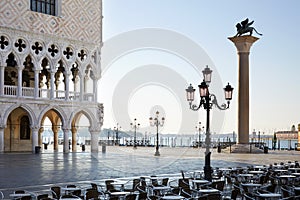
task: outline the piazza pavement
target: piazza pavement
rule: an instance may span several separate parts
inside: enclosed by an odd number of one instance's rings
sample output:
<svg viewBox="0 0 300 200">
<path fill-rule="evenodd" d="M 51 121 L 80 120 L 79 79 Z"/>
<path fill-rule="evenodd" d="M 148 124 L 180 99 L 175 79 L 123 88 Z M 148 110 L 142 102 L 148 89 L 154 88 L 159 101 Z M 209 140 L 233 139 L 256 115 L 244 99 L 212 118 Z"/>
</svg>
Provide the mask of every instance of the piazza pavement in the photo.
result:
<svg viewBox="0 0 300 200">
<path fill-rule="evenodd" d="M 160 147 L 160 156 L 154 156 L 155 151 L 155 147 L 138 147 L 134 150 L 132 147 L 118 146 L 107 146 L 104 154 L 100 145 L 99 147 L 99 153 L 93 153 L 89 152 L 89 147 L 86 147 L 86 151 L 82 152 L 79 146 L 77 152 L 63 153 L 61 149 L 57 152 L 53 152 L 50 145 L 47 150 L 42 150 L 40 154 L 28 153 L 6 153 L 0 154 L 0 190 L 6 195 L 11 192 L 18 189 L 23 189 L 34 192 L 48 190 L 51 186 L 56 185 L 64 186 L 68 184 L 74 184 L 86 187 L 92 182 L 97 183 L 102 183 L 105 179 L 114 178 L 137 177 L 143 176 L 167 174 L 180 174 L 182 170 L 186 173 L 203 169 L 205 148 L 179 147 Z M 268 154 L 240 154 L 225 152 L 217 153 L 216 149 L 212 149 L 211 164 L 212 167 L 232 167 L 271 164 L 292 161 L 299 161 L 300 151 L 274 150 L 269 150 Z"/>
</svg>

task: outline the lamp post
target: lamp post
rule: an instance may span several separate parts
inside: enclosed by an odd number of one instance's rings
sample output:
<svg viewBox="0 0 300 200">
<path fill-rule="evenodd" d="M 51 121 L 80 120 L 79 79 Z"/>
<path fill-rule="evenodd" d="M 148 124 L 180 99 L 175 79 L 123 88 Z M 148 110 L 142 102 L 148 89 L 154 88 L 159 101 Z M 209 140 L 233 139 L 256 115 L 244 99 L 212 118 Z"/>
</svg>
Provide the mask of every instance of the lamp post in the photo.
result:
<svg viewBox="0 0 300 200">
<path fill-rule="evenodd" d="M 211 81 L 211 76 L 212 70 L 206 66 L 206 68 L 202 71 L 204 78 L 203 82 L 197 87 L 199 87 L 200 99 L 199 105 L 197 105 L 193 104 L 194 98 L 194 94 L 195 90 L 191 84 L 190 85 L 186 90 L 187 100 L 189 104 L 191 110 L 198 111 L 202 105 L 205 110 L 206 110 L 206 121 L 206 134 L 205 145 L 206 143 L 205 160 L 204 172 L 205 178 L 206 180 L 211 181 L 212 179 L 212 169 L 210 163 L 210 158 L 211 154 L 210 149 L 210 145 L 211 141 L 210 136 L 210 111 L 214 104 L 218 109 L 223 110 L 225 110 L 229 108 L 230 101 L 232 98 L 232 93 L 233 89 L 229 84 L 224 88 L 225 94 L 225 99 L 227 100 L 227 104 L 218 105 L 218 103 L 215 95 L 210 93 L 209 90 L 209 84 Z"/>
<path fill-rule="evenodd" d="M 159 111 L 156 111 L 156 117 L 154 119 L 151 117 L 149 118 L 150 124 L 150 126 L 156 126 L 157 130 L 156 139 L 156 151 L 154 155 L 156 156 L 160 156 L 159 149 L 159 143 L 158 128 L 160 125 L 161 127 L 165 124 L 164 123 L 165 118 L 163 116 L 160 121 L 159 119 Z"/>
<path fill-rule="evenodd" d="M 119 129 L 121 129 L 121 126 L 119 126 L 118 122 L 115 128 L 114 126 L 114 130 L 116 134 L 116 140 L 115 144 L 118 145 L 119 143 L 119 137 L 118 132 L 119 134 Z"/>
<path fill-rule="evenodd" d="M 130 123 L 130 124 L 132 128 L 133 130 L 134 128 L 134 141 L 133 148 L 136 149 L 137 148 L 136 143 L 136 130 L 139 128 L 140 124 L 135 121 L 137 120 L 135 117 L 134 122 L 135 123 Z"/>
<path fill-rule="evenodd" d="M 198 129 L 199 139 L 198 146 L 200 149 L 201 145 L 201 131 L 203 128 L 204 130 L 204 125 L 201 130 L 201 123 L 201 122 L 199 122 L 199 126 L 194 127 L 196 128 L 197 131 Z"/>
</svg>

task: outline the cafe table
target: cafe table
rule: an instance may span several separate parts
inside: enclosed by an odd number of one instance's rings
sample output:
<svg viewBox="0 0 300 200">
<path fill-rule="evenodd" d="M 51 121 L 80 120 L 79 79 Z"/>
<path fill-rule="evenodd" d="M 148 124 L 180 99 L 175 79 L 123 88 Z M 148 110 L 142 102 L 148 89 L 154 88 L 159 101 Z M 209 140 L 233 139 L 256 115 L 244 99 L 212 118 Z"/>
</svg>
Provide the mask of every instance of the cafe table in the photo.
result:
<svg viewBox="0 0 300 200">
<path fill-rule="evenodd" d="M 198 186 L 199 186 L 210 183 L 208 180 L 200 179 L 196 179 L 192 180 L 192 181 L 194 189 L 199 188 Z"/>
<path fill-rule="evenodd" d="M 258 188 L 262 186 L 262 184 L 256 183 L 242 183 L 240 184 L 244 187 L 247 187 L 248 191 L 253 191 L 253 190 Z"/>
<path fill-rule="evenodd" d="M 257 196 L 263 199 L 280 199 L 281 198 L 281 194 L 277 193 L 262 193 Z"/>
<path fill-rule="evenodd" d="M 185 199 L 185 197 L 178 195 L 166 195 L 168 196 L 164 196 L 159 199 L 168 200 L 178 200 Z"/>
<path fill-rule="evenodd" d="M 75 191 L 81 191 L 81 188 L 75 187 L 63 187 L 61 188 L 62 192 L 64 192 L 66 195 L 71 193 Z"/>
<path fill-rule="evenodd" d="M 17 199 L 28 196 L 32 196 L 31 195 L 30 193 L 12 193 L 14 194 L 9 194 L 10 197 L 14 199 Z"/>
<path fill-rule="evenodd" d="M 154 191 L 158 191 L 160 195 L 163 195 L 171 189 L 171 187 L 169 186 L 156 186 L 152 187 L 153 192 Z"/>
<path fill-rule="evenodd" d="M 221 192 L 219 190 L 212 188 L 210 189 L 201 189 L 197 191 L 201 193 L 203 194 L 216 193 Z"/>
<path fill-rule="evenodd" d="M 129 194 L 130 194 L 130 192 L 120 191 L 118 192 L 111 192 L 110 195 L 113 196 L 117 196 L 121 199 L 125 199 L 125 196 Z"/>
</svg>

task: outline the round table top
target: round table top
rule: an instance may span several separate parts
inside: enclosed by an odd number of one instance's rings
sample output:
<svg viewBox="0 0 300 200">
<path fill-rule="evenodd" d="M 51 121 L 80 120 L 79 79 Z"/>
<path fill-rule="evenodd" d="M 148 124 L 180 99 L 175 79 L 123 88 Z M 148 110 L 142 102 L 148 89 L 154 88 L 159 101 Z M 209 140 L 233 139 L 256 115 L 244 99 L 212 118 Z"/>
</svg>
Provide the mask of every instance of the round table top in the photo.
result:
<svg viewBox="0 0 300 200">
<path fill-rule="evenodd" d="M 12 193 L 14 194 L 9 194 L 10 197 L 20 197 L 31 196 L 31 194 L 27 193 Z"/>
<path fill-rule="evenodd" d="M 168 186 L 156 186 L 152 188 L 154 189 L 152 190 L 161 190 L 170 189 L 170 187 Z"/>
<path fill-rule="evenodd" d="M 261 171 L 250 171 L 247 173 L 254 174 L 263 174 L 265 172 Z"/>
<path fill-rule="evenodd" d="M 204 193 L 210 193 L 219 192 L 219 190 L 215 189 L 200 189 L 199 192 Z"/>
<path fill-rule="evenodd" d="M 238 176 L 250 177 L 254 175 L 252 174 L 238 174 Z"/>
<path fill-rule="evenodd" d="M 297 176 L 291 175 L 282 175 L 278 177 L 282 178 L 295 178 Z"/>
<path fill-rule="evenodd" d="M 244 183 L 241 185 L 248 187 L 258 187 L 262 186 L 262 184 L 254 183 Z"/>
<path fill-rule="evenodd" d="M 185 197 L 177 195 L 167 195 L 169 196 L 165 196 L 161 197 L 161 199 L 168 200 L 178 200 L 186 198 Z"/>
<path fill-rule="evenodd" d="M 131 193 L 129 192 L 121 191 L 119 192 L 111 192 L 110 195 L 117 195 L 115 196 L 122 195 L 126 195 Z"/>
<path fill-rule="evenodd" d="M 73 187 L 65 187 L 61 188 L 61 190 L 68 191 L 72 191 L 81 190 L 81 188 Z"/>
<path fill-rule="evenodd" d="M 277 193 L 262 193 L 257 196 L 264 197 L 281 197 L 281 194 Z"/>
<path fill-rule="evenodd" d="M 294 190 L 300 190 L 300 187 L 294 187 Z"/>
<path fill-rule="evenodd" d="M 300 173 L 299 172 L 295 173 L 297 172 L 291 174 L 295 176 L 300 176 Z"/>
<path fill-rule="evenodd" d="M 200 179 L 201 180 L 197 179 L 196 180 L 192 180 L 192 182 L 197 183 L 209 183 L 209 181 L 208 180 L 204 180 Z"/>
</svg>

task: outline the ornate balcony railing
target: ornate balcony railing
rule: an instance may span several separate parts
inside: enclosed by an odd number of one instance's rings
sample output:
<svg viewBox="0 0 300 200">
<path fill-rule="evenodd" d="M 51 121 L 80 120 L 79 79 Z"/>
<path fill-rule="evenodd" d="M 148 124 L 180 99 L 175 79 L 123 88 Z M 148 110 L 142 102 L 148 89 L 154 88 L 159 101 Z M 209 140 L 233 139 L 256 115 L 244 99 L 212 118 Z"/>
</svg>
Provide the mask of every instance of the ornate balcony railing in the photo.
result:
<svg viewBox="0 0 300 200">
<path fill-rule="evenodd" d="M 21 94 L 22 95 L 18 96 L 18 86 L 4 85 L 3 92 L 3 97 L 14 97 L 30 99 L 35 99 L 35 88 L 27 87 L 22 87 L 21 90 Z M 53 95 L 53 100 L 74 101 L 80 101 L 80 92 L 76 92 L 72 91 L 69 92 L 69 97 L 70 98 L 66 99 L 66 91 L 62 90 L 54 90 Z M 51 91 L 52 90 L 39 88 L 38 91 L 37 99 L 51 99 Z M 82 101 L 94 102 L 96 96 L 92 93 L 86 93 L 82 95 Z M 1 92 L 0 95 L 1 97 Z"/>
</svg>

